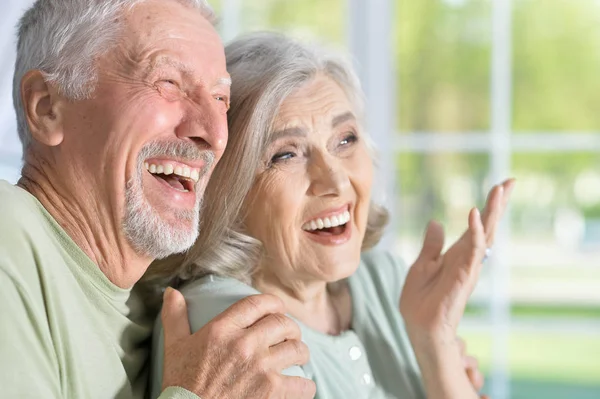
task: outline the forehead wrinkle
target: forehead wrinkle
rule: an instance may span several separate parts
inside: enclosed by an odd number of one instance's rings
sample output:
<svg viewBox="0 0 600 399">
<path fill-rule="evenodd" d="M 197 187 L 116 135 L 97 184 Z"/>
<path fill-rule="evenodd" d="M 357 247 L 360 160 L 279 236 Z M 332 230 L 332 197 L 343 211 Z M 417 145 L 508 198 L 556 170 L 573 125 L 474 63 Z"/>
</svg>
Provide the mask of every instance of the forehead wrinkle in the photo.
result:
<svg viewBox="0 0 600 399">
<path fill-rule="evenodd" d="M 281 129 L 276 131 L 271 134 L 269 140 L 269 144 L 288 137 L 306 137 L 307 135 L 306 129 L 299 127 L 292 127 L 288 128 Z"/>
</svg>

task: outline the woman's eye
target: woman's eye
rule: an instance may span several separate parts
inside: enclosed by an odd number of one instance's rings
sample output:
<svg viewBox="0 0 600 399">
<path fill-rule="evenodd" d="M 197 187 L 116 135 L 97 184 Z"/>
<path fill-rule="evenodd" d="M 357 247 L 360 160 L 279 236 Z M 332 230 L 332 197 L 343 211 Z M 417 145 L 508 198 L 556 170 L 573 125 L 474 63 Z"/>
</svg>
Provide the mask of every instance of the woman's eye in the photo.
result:
<svg viewBox="0 0 600 399">
<path fill-rule="evenodd" d="M 292 152 L 281 152 L 276 154 L 272 157 L 270 162 L 271 164 L 279 162 L 288 160 L 295 157 L 296 155 Z"/>
<path fill-rule="evenodd" d="M 340 141 L 340 145 L 343 146 L 347 146 L 351 144 L 356 142 L 358 140 L 357 136 L 353 133 L 350 133 L 350 134 Z"/>
</svg>

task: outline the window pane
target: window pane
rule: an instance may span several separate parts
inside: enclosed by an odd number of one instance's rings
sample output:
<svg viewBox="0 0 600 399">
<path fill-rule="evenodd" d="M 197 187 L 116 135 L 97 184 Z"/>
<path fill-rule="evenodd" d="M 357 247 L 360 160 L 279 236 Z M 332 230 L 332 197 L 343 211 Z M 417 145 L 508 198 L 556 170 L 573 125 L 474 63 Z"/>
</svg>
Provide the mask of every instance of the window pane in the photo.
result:
<svg viewBox="0 0 600 399">
<path fill-rule="evenodd" d="M 483 187 L 487 185 L 486 178 L 488 173 L 489 157 L 484 154 L 421 154 L 408 153 L 398 155 L 396 160 L 398 184 L 401 196 L 400 207 L 397 211 L 398 229 L 398 239 L 396 248 L 407 261 L 412 261 L 420 251 L 423 233 L 428 222 L 433 218 L 444 224 L 448 243 L 452 242 L 466 229 L 469 210 L 474 206 L 483 204 L 487 195 Z"/>
<path fill-rule="evenodd" d="M 512 318 L 508 339 L 509 344 L 508 361 L 511 380 L 512 398 L 590 399 L 597 396 L 600 388 L 597 377 L 600 373 L 600 339 L 598 335 L 600 311 L 600 194 L 600 155 L 593 153 L 569 154 L 517 154 L 513 156 L 513 174 L 519 179 L 512 201 L 510 253 L 511 263 L 509 291 Z M 490 370 L 493 343 L 489 321 L 484 318 L 467 320 L 461 333 L 480 362 L 485 372 Z"/>
<path fill-rule="evenodd" d="M 600 120 L 597 109 L 600 102 L 600 80 L 597 75 L 600 68 L 600 3 L 596 0 L 515 0 L 513 10 L 514 53 L 513 57 L 514 109 L 514 127 L 516 131 L 538 130 L 566 130 L 570 131 L 579 130 L 596 131 L 600 130 Z"/>
<path fill-rule="evenodd" d="M 519 178 L 518 188 L 514 193 L 512 204 L 512 256 L 513 266 L 511 286 L 511 297 L 516 303 L 556 306 L 595 307 L 600 309 L 600 225 L 600 154 L 590 153 L 548 155 L 544 154 L 514 154 L 513 159 L 514 174 Z"/>
<path fill-rule="evenodd" d="M 346 10 L 346 0 L 297 0 L 291 1 L 285 0 L 248 1 L 238 0 L 234 2 L 240 5 L 239 13 L 241 25 L 240 32 L 245 32 L 268 29 L 281 31 L 305 39 L 316 39 L 327 44 L 334 44 L 345 47 L 346 43 L 345 37 Z M 218 13 L 222 16 L 222 8 L 228 2 L 224 0 L 216 2 L 211 2 Z"/>
<path fill-rule="evenodd" d="M 549 325 L 539 321 L 531 320 L 522 322 L 512 321 L 508 339 L 509 351 L 507 355 L 511 381 L 510 380 L 511 399 L 597 399 L 600 392 L 600 384 L 598 377 L 600 370 L 598 359 L 600 352 L 600 340 L 597 336 L 598 325 L 569 321 L 563 321 L 567 326 L 561 330 L 556 328 L 557 322 Z M 491 368 L 491 359 L 492 337 L 490 332 L 472 328 L 464 328 L 458 333 L 467 342 L 469 353 L 477 357 L 481 369 L 486 375 L 486 384 L 482 392 L 490 394 L 491 382 L 490 372 Z"/>
<path fill-rule="evenodd" d="M 401 132 L 430 131 L 481 131 L 489 128 L 490 100 L 491 2 L 487 0 L 395 0 L 396 15 L 394 19 L 395 57 L 398 74 L 398 99 L 399 106 L 396 124 Z"/>
<path fill-rule="evenodd" d="M 512 155 L 513 175 L 518 179 L 511 203 L 511 236 L 509 241 L 510 275 L 508 296 L 511 307 L 511 322 L 508 332 L 508 361 L 512 399 L 538 398 L 553 399 L 594 399 L 600 391 L 598 379 L 600 372 L 600 337 L 597 333 L 600 328 L 600 249 L 600 153 L 549 154 L 527 154 Z M 468 209 L 474 204 L 482 206 L 485 194 L 482 188 L 491 185 L 486 179 L 489 159 L 486 155 L 458 154 L 409 154 L 397 155 L 397 167 L 401 199 L 398 218 L 396 251 L 410 263 L 420 250 L 423 231 L 428 220 L 435 217 L 445 224 L 448 237 L 447 243 L 452 243 L 465 228 Z M 477 357 L 485 373 L 492 371 L 493 327 L 488 310 L 492 281 L 489 268 L 484 268 L 459 334 L 466 339 L 470 353 Z M 488 379 L 486 393 L 492 387 Z"/>
</svg>

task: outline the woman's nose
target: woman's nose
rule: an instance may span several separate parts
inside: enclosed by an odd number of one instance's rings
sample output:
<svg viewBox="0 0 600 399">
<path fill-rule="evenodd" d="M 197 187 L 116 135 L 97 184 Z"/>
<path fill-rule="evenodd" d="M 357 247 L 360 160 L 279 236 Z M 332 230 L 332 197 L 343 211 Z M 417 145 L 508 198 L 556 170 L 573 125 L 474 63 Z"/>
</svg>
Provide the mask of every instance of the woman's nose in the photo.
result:
<svg viewBox="0 0 600 399">
<path fill-rule="evenodd" d="M 350 184 L 349 178 L 347 173 L 341 165 L 336 165 L 335 162 L 320 162 L 310 166 L 311 184 L 311 193 L 316 196 L 340 196 Z"/>
</svg>

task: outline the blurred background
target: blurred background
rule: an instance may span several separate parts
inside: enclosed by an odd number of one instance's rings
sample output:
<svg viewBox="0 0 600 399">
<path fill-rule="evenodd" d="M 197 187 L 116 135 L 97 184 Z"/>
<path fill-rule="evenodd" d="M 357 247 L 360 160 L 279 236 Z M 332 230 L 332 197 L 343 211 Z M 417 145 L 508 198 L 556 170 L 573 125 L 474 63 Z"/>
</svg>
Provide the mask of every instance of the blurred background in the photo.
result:
<svg viewBox="0 0 600 399">
<path fill-rule="evenodd" d="M 411 263 L 419 250 L 424 227 L 431 217 L 443 221 L 451 241 L 465 229 L 468 210 L 474 204 L 482 206 L 490 186 L 511 175 L 518 179 L 510 211 L 469 307 L 461 331 L 471 353 L 478 357 L 487 378 L 485 391 L 495 399 L 600 399 L 600 0 L 211 0 L 221 19 L 219 28 L 225 41 L 245 32 L 260 29 L 279 30 L 308 41 L 315 41 L 351 54 L 368 96 L 367 127 L 381 150 L 377 192 L 393 211 L 394 219 L 383 244 Z M 19 175 L 21 152 L 15 126 L 11 96 L 15 22 L 32 0 L 5 0 L 0 20 L 0 178 L 15 182 Z"/>
</svg>

